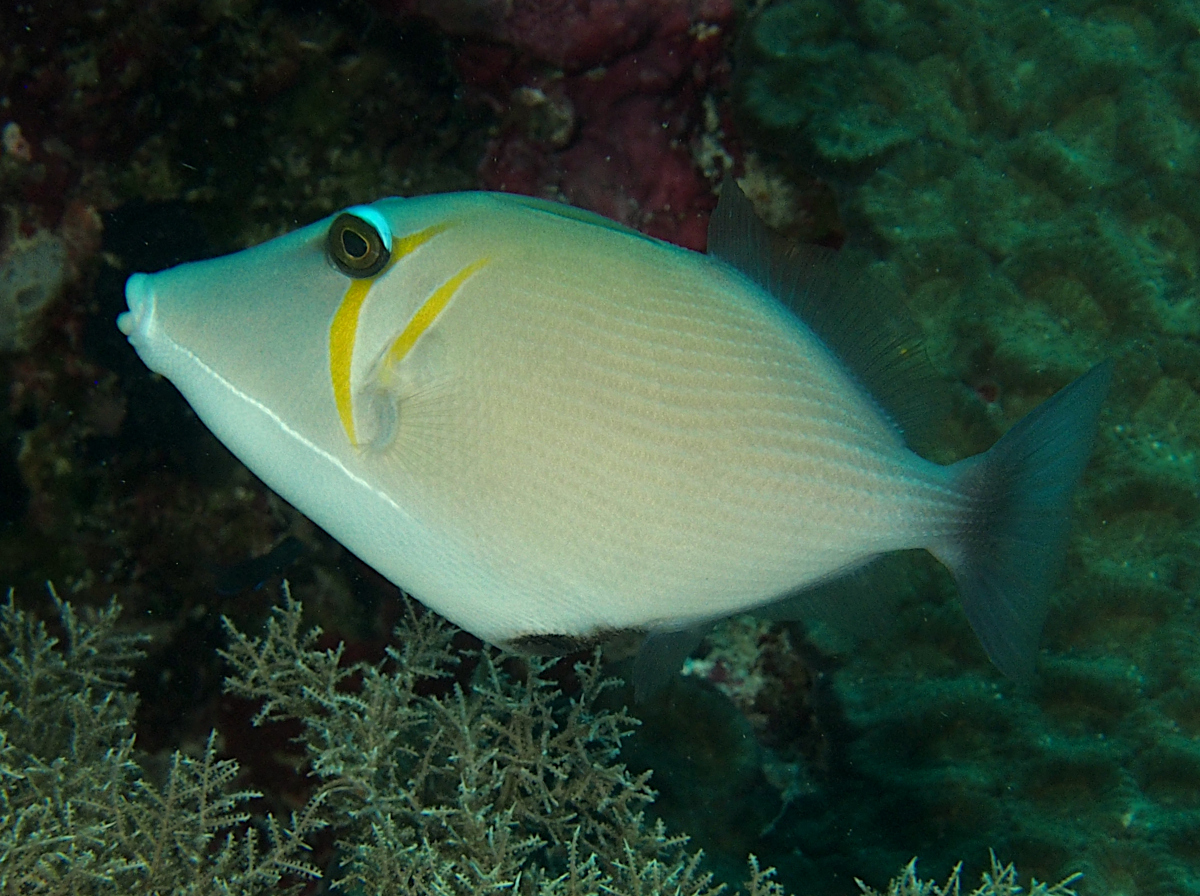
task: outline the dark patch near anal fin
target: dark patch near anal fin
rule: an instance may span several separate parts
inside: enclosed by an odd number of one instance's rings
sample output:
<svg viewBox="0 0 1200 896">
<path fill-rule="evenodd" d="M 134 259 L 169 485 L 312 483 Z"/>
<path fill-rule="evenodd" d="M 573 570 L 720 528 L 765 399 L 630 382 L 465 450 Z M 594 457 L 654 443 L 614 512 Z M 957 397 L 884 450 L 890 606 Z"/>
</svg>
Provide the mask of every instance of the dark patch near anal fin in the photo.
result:
<svg viewBox="0 0 1200 896">
<path fill-rule="evenodd" d="M 518 636 L 507 641 L 500 646 L 515 653 L 530 655 L 562 656 L 585 651 L 623 641 L 634 643 L 642 637 L 642 629 L 603 629 L 585 634 L 531 633 Z"/>
<path fill-rule="evenodd" d="M 729 264 L 780 300 L 830 348 L 910 440 L 921 442 L 931 426 L 944 413 L 944 381 L 935 371 L 919 341 L 920 331 L 900 301 L 872 277 L 844 262 L 842 254 L 823 247 L 791 244 L 771 232 L 756 215 L 752 205 L 733 178 L 726 178 L 709 224 L 708 254 Z"/>
<path fill-rule="evenodd" d="M 531 655 L 565 655 L 590 649 L 601 643 L 603 639 L 597 635 L 581 636 L 546 633 L 535 633 L 516 637 L 506 642 L 501 646 L 515 653 Z"/>
</svg>

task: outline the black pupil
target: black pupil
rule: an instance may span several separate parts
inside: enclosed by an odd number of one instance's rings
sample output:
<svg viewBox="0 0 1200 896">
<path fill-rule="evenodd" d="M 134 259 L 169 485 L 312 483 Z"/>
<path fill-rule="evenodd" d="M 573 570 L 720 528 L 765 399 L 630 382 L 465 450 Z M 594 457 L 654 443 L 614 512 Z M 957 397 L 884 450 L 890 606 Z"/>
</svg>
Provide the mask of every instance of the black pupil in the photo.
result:
<svg viewBox="0 0 1200 896">
<path fill-rule="evenodd" d="M 359 234 L 353 231 L 347 230 L 342 233 L 342 242 L 344 251 L 348 257 L 356 260 L 364 258 L 367 254 L 369 250 L 369 246 L 366 240 Z"/>
</svg>

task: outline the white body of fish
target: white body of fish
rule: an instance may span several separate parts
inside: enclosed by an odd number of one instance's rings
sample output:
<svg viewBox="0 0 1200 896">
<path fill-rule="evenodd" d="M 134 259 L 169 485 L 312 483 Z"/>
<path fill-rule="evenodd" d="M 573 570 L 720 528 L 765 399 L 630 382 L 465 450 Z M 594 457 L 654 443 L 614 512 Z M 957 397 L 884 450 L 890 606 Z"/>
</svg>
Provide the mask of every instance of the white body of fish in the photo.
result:
<svg viewBox="0 0 1200 896">
<path fill-rule="evenodd" d="M 383 273 L 356 281 L 329 262 L 326 244 L 329 219 L 235 255 L 131 278 L 120 326 L 147 365 L 173 382 L 217 436 L 266 483 L 381 573 L 457 624 L 493 644 L 600 635 L 613 630 L 673 631 L 764 605 L 849 570 L 888 550 L 928 547 L 953 568 L 972 551 L 960 538 L 980 492 L 962 466 L 941 467 L 908 450 L 898 429 L 828 346 L 752 278 L 721 259 L 673 247 L 570 209 L 498 194 L 467 193 L 374 203 L 394 255 Z"/>
</svg>

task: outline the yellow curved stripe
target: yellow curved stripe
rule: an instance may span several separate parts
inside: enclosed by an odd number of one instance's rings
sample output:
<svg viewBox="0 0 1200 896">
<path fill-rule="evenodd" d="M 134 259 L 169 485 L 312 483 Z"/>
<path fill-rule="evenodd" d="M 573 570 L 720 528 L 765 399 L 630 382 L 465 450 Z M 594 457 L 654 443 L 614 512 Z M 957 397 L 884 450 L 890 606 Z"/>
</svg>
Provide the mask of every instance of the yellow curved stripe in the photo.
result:
<svg viewBox="0 0 1200 896">
<path fill-rule="evenodd" d="M 380 276 L 400 259 L 406 256 L 433 237 L 449 229 L 454 221 L 444 221 L 398 239 L 393 239 L 392 252 L 392 257 L 387 268 L 378 275 Z"/>
<path fill-rule="evenodd" d="M 388 350 L 387 357 L 389 366 L 393 366 L 403 359 L 419 338 L 441 313 L 464 282 L 488 263 L 491 259 L 484 257 L 466 266 L 434 291 L 413 317 Z"/>
<path fill-rule="evenodd" d="M 354 343 L 356 339 L 358 320 L 362 305 L 374 281 L 373 277 L 352 282 L 336 312 L 330 327 L 330 372 L 338 414 L 351 444 L 357 444 L 352 409 L 350 377 Z"/>
<path fill-rule="evenodd" d="M 438 234 L 448 229 L 454 222 L 446 221 L 431 226 L 393 241 L 391 249 L 392 256 L 387 266 L 375 277 L 352 281 L 331 321 L 329 337 L 330 373 L 337 411 L 350 443 L 357 446 L 351 390 L 351 369 L 360 313 L 366 297 L 374 283 L 401 259 Z"/>
</svg>

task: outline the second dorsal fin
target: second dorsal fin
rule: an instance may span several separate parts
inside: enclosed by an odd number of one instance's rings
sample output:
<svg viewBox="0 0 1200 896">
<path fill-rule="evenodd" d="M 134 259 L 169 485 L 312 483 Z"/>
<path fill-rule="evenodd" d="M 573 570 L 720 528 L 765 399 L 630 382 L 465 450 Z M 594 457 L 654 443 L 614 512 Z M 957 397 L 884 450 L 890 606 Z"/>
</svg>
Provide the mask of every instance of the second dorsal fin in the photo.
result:
<svg viewBox="0 0 1200 896">
<path fill-rule="evenodd" d="M 840 359 L 910 440 L 920 441 L 943 407 L 938 388 L 941 382 L 918 339 L 918 329 L 898 300 L 891 297 L 870 277 L 849 269 L 837 252 L 823 247 L 789 244 L 769 230 L 756 215 L 752 205 L 733 178 L 726 178 L 708 229 L 708 254 L 733 266 L 779 300 L 804 322 Z"/>
</svg>

